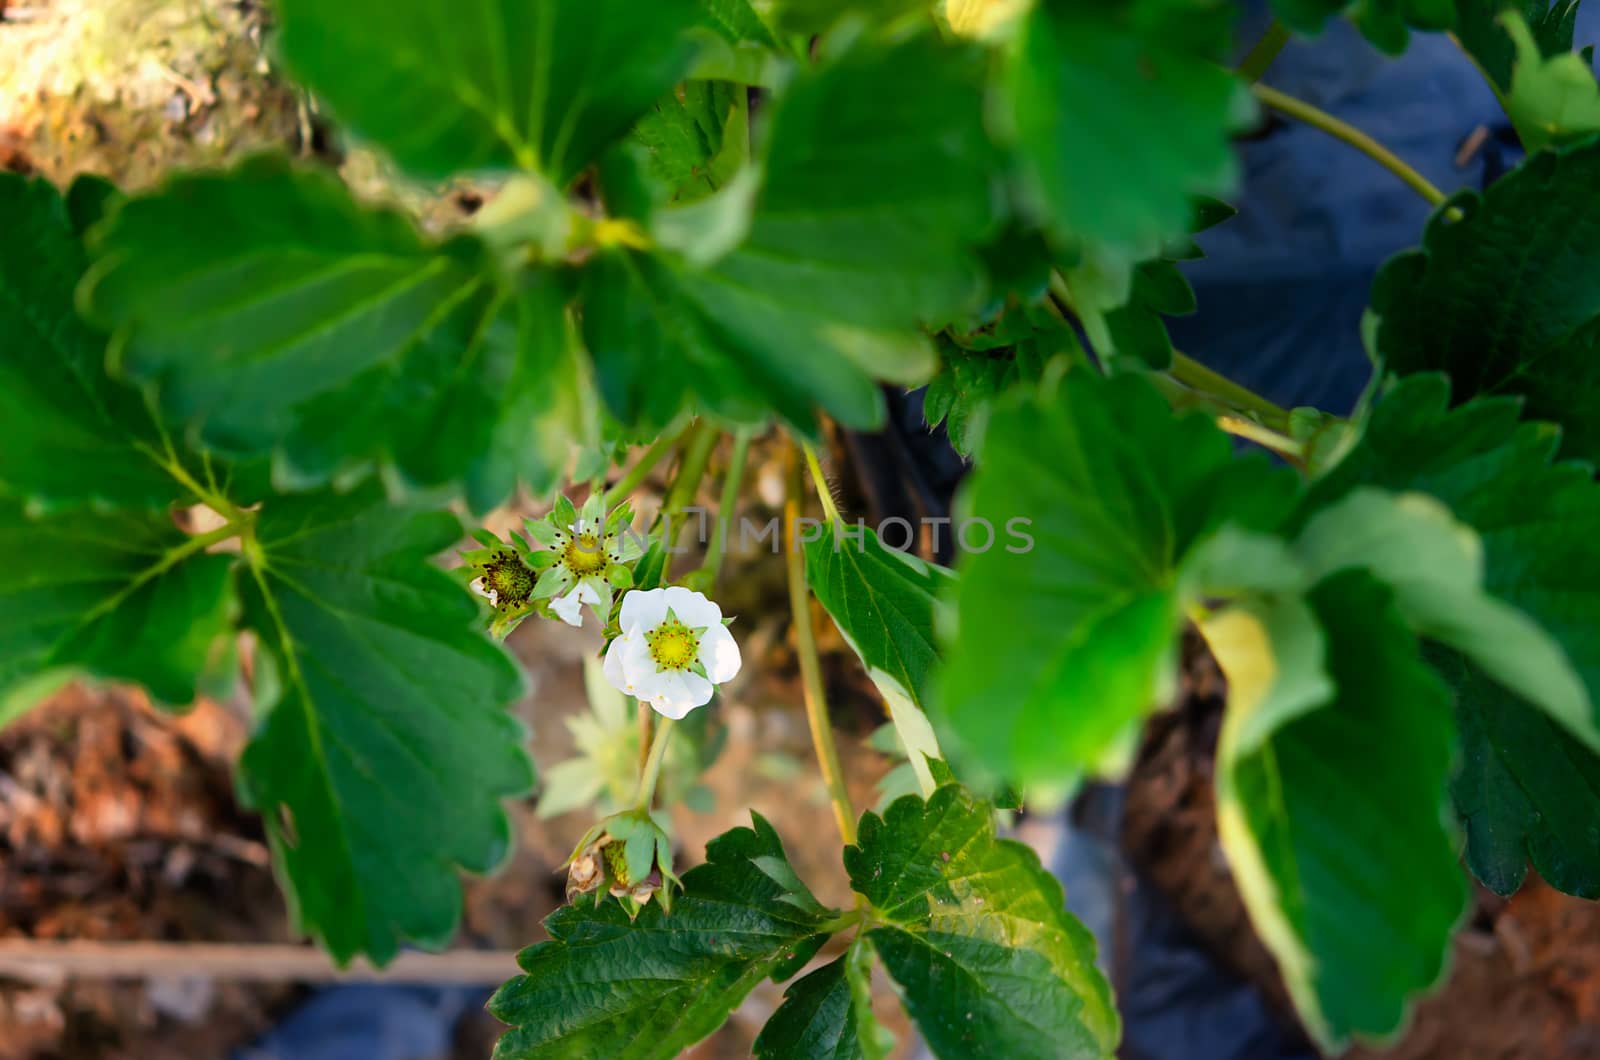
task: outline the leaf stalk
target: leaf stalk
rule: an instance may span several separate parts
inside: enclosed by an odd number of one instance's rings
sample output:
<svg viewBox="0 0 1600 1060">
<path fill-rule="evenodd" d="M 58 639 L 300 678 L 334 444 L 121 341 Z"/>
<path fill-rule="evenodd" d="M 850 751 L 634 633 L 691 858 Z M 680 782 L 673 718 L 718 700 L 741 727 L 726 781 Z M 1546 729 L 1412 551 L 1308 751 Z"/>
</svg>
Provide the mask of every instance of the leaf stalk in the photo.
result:
<svg viewBox="0 0 1600 1060">
<path fill-rule="evenodd" d="M 733 446 L 720 497 L 716 520 L 702 569 L 709 573 L 711 582 L 714 586 L 720 575 L 720 568 L 725 555 L 728 535 L 746 463 L 750 439 L 750 429 L 741 427 L 734 434 Z"/>
<path fill-rule="evenodd" d="M 846 846 L 856 843 L 855 813 L 850 800 L 831 727 L 811 613 L 798 532 L 804 486 L 797 443 L 791 442 L 788 455 L 788 486 L 785 504 L 785 565 L 808 723 L 821 774 L 829 796 L 840 833 Z"/>
<path fill-rule="evenodd" d="M 1260 102 L 1268 107 L 1320 130 L 1369 156 L 1400 179 L 1433 206 L 1440 206 L 1448 197 L 1412 167 L 1371 136 L 1311 104 L 1260 83 L 1252 85 L 1252 91 Z"/>
<path fill-rule="evenodd" d="M 1241 79 L 1252 84 L 1258 82 L 1291 39 L 1291 33 L 1279 19 L 1273 19 L 1262 36 L 1241 62 L 1236 72 Z"/>
<path fill-rule="evenodd" d="M 1282 432 L 1287 430 L 1289 415 L 1282 407 L 1175 349 L 1169 371 L 1172 377 L 1190 388 L 1215 398 L 1238 411 L 1252 416 L 1271 429 Z"/>
<path fill-rule="evenodd" d="M 677 434 L 661 437 L 651 444 L 630 469 L 610 488 L 603 493 L 603 504 L 608 511 L 630 495 L 648 475 L 677 445 L 688 433 L 688 429 Z"/>
</svg>

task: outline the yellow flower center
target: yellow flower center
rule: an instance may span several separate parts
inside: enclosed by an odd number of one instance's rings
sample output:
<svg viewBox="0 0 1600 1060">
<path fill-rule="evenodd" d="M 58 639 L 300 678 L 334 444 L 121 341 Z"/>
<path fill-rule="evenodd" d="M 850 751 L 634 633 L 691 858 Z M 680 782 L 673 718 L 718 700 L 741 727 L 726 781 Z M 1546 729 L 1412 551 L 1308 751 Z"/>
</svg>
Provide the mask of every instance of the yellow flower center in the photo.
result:
<svg viewBox="0 0 1600 1060">
<path fill-rule="evenodd" d="M 670 619 L 656 629 L 645 634 L 648 650 L 661 671 L 672 670 L 686 670 L 697 661 L 698 653 L 698 634 L 676 619 Z"/>
<path fill-rule="evenodd" d="M 600 536 L 592 531 L 570 536 L 563 550 L 562 559 L 569 571 L 579 577 L 600 572 L 605 568 L 607 561 L 607 554 Z"/>
</svg>

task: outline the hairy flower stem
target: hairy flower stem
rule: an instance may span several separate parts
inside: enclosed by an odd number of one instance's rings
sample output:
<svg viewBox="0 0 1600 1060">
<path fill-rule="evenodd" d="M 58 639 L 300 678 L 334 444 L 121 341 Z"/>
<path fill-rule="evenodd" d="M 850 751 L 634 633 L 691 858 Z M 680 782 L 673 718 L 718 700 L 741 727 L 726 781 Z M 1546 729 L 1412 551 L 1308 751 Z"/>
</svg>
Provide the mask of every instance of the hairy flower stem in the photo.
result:
<svg viewBox="0 0 1600 1060">
<path fill-rule="evenodd" d="M 801 470 L 797 443 L 791 442 L 787 458 L 788 476 L 785 506 L 785 556 L 789 593 L 808 722 L 820 769 L 844 843 L 852 846 L 856 841 L 855 818 L 834 740 L 827 706 L 804 571 L 804 561 L 798 534 L 804 491 L 804 474 Z"/>
<path fill-rule="evenodd" d="M 1291 38 L 1291 33 L 1279 20 L 1273 19 L 1266 31 L 1241 62 L 1236 72 L 1241 79 L 1252 84 L 1260 80 Z"/>
<path fill-rule="evenodd" d="M 749 428 L 741 428 L 734 433 L 733 447 L 720 496 L 717 514 L 706 556 L 702 569 L 709 573 L 714 586 L 719 578 L 721 565 L 725 555 L 727 542 L 746 463 L 750 439 Z"/>
<path fill-rule="evenodd" d="M 648 811 L 652 805 L 659 776 L 666 749 L 669 743 L 674 723 L 672 719 L 663 716 L 655 725 L 654 735 L 649 744 L 649 751 L 642 767 L 638 791 L 635 804 L 638 809 Z"/>
<path fill-rule="evenodd" d="M 1414 169 L 1372 137 L 1317 107 L 1265 85 L 1255 84 L 1251 90 L 1264 105 L 1316 128 L 1366 154 L 1396 176 L 1431 204 L 1437 206 L 1446 201 L 1447 196 Z"/>
<path fill-rule="evenodd" d="M 649 752 L 653 744 L 654 724 L 655 713 L 652 707 L 646 702 L 634 699 L 639 733 L 639 769 L 642 776 L 648 761 Z"/>
<path fill-rule="evenodd" d="M 817 494 L 826 515 L 835 526 L 843 521 L 833 498 L 831 490 L 814 448 L 808 443 L 804 443 L 804 456 Z"/>
</svg>

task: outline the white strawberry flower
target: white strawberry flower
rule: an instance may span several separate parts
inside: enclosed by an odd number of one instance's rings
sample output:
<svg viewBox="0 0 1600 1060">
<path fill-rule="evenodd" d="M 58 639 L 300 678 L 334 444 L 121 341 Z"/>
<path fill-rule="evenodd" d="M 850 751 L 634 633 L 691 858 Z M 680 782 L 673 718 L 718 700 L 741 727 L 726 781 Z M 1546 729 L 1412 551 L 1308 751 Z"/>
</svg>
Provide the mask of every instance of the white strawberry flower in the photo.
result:
<svg viewBox="0 0 1600 1060">
<path fill-rule="evenodd" d="M 581 582 L 573 590 L 562 596 L 551 601 L 550 605 L 551 611 L 569 625 L 576 627 L 582 627 L 581 605 L 586 603 L 598 608 L 602 601 L 598 592 L 587 582 Z"/>
<path fill-rule="evenodd" d="M 609 682 L 624 692 L 637 697 L 668 718 L 679 719 L 711 699 L 714 687 L 733 678 L 742 666 L 738 645 L 724 624 L 720 607 L 701 593 L 677 586 L 663 588 L 631 591 L 624 596 L 620 611 L 620 635 L 612 641 L 604 659 L 604 673 Z"/>
</svg>

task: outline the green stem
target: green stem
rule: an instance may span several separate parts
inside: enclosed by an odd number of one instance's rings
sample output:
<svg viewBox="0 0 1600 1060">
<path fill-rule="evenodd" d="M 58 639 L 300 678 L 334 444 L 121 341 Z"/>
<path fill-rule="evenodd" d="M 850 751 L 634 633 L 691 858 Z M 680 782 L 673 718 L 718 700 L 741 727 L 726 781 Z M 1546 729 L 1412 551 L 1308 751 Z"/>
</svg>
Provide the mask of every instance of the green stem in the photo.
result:
<svg viewBox="0 0 1600 1060">
<path fill-rule="evenodd" d="M 816 492 L 826 515 L 835 524 L 841 523 L 842 519 L 833 498 L 831 490 L 814 448 L 808 443 L 804 443 L 803 450 L 805 458 Z"/>
<path fill-rule="evenodd" d="M 1364 153 L 1394 174 L 1431 204 L 1437 206 L 1446 201 L 1447 196 L 1414 169 L 1369 135 L 1310 104 L 1265 85 L 1255 84 L 1251 90 L 1264 105 L 1316 128 Z"/>
<path fill-rule="evenodd" d="M 1216 418 L 1217 427 L 1230 434 L 1253 442 L 1279 454 L 1297 466 L 1303 467 L 1305 460 L 1305 448 L 1304 444 L 1284 434 L 1261 425 L 1254 421 L 1226 415 Z"/>
<path fill-rule="evenodd" d="M 843 912 L 817 926 L 817 933 L 822 934 L 837 934 L 848 929 L 865 923 L 872 911 L 869 905 L 858 902 L 855 908 Z"/>
<path fill-rule="evenodd" d="M 671 555 L 682 535 L 682 528 L 672 523 L 692 502 L 707 469 L 711 453 L 720 436 L 720 431 L 704 421 L 698 421 L 691 429 L 683 448 L 681 458 L 665 497 L 658 517 L 662 533 L 662 541 L 669 554 L 667 560 L 670 574 Z"/>
<path fill-rule="evenodd" d="M 1246 439 L 1278 453 L 1296 466 L 1304 467 L 1305 448 L 1303 444 L 1284 433 L 1241 415 L 1238 409 L 1213 394 L 1181 383 L 1172 375 L 1153 373 L 1150 378 L 1175 410 L 1199 408 L 1211 415 L 1218 426 L 1226 432 Z M 1184 358 L 1186 363 L 1203 370 L 1203 366 Z M 1287 417 L 1284 415 L 1282 429 L 1287 431 Z"/>
<path fill-rule="evenodd" d="M 791 444 L 788 460 L 789 465 L 788 488 L 785 503 L 785 557 L 789 594 L 809 729 L 823 780 L 828 792 L 840 833 L 846 846 L 856 843 L 855 818 L 831 728 L 804 572 L 804 563 L 798 536 L 804 481 L 795 445 Z"/>
<path fill-rule="evenodd" d="M 1252 84 L 1260 80 L 1291 38 L 1291 33 L 1279 20 L 1273 19 L 1262 37 L 1241 62 L 1236 72 L 1240 78 Z"/>
<path fill-rule="evenodd" d="M 695 423 L 684 447 L 683 457 L 664 502 L 663 512 L 679 513 L 690 505 L 708 466 L 710 455 L 721 433 L 716 428 L 704 421 Z"/>
<path fill-rule="evenodd" d="M 749 428 L 739 428 L 734 435 L 733 447 L 725 477 L 711 539 L 702 569 L 710 572 L 713 584 L 717 581 L 726 551 L 727 540 L 745 467 L 750 439 Z"/>
<path fill-rule="evenodd" d="M 639 768 L 642 775 L 653 740 L 655 711 L 645 702 L 628 697 L 635 702 L 640 741 L 639 748 Z"/>
<path fill-rule="evenodd" d="M 1170 375 L 1195 390 L 1218 399 L 1234 409 L 1254 416 L 1271 429 L 1283 431 L 1288 429 L 1288 413 L 1285 409 L 1174 349 Z"/>
<path fill-rule="evenodd" d="M 669 743 L 674 723 L 672 719 L 663 716 L 657 720 L 648 755 L 642 768 L 637 796 L 635 802 L 637 809 L 648 811 L 653 803 L 657 784 L 666 749 Z"/>
<path fill-rule="evenodd" d="M 687 432 L 681 432 L 675 435 L 664 436 L 652 444 L 635 463 L 611 488 L 605 491 L 603 498 L 604 507 L 609 511 L 632 493 L 662 459 L 669 454 Z"/>
</svg>

